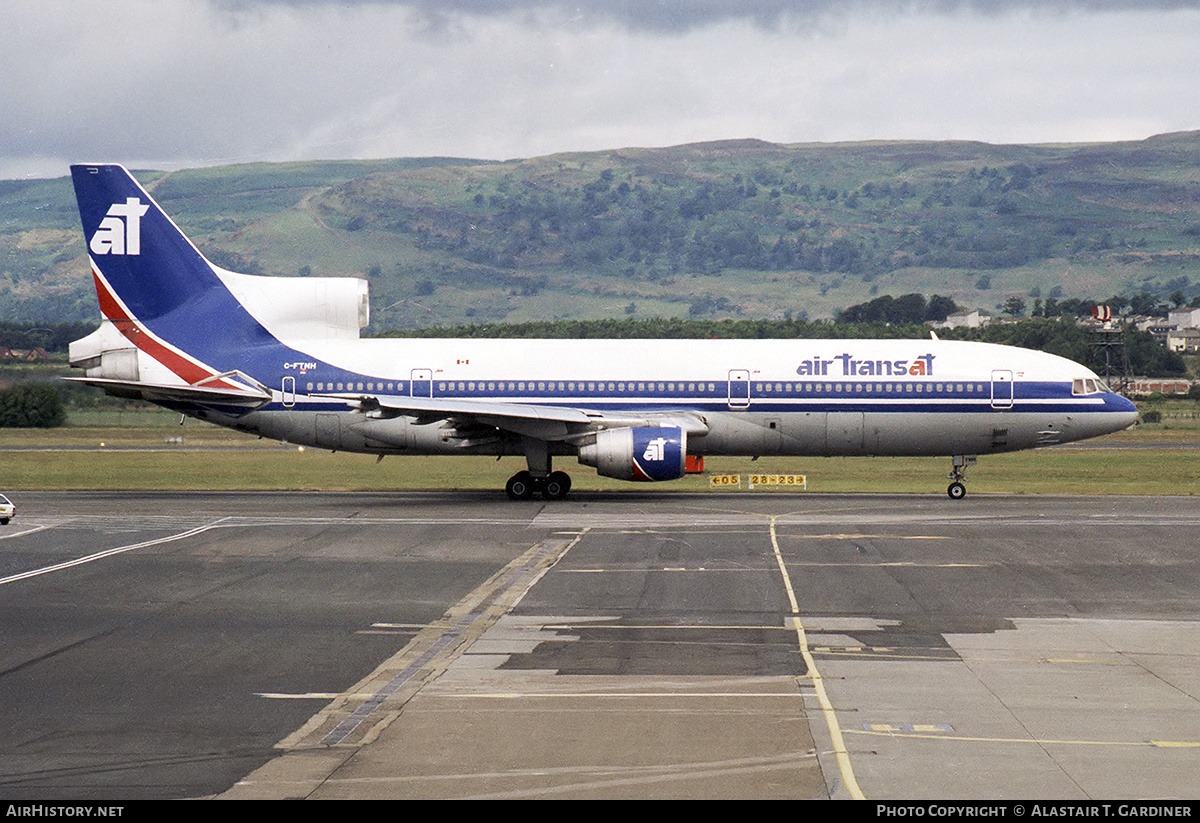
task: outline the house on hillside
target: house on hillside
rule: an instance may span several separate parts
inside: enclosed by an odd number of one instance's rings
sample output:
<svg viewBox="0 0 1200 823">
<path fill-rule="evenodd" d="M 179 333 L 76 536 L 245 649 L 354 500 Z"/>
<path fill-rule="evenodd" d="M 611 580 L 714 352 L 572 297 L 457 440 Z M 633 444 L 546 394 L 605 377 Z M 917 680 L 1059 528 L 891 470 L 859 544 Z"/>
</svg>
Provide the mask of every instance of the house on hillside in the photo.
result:
<svg viewBox="0 0 1200 823">
<path fill-rule="evenodd" d="M 1200 308 L 1181 308 L 1170 311 L 1168 318 L 1168 324 L 1179 329 L 1196 328 L 1200 328 Z"/>
<path fill-rule="evenodd" d="M 1164 342 L 1168 333 L 1176 327 L 1170 325 L 1168 319 L 1164 317 L 1159 317 L 1135 315 L 1130 315 L 1127 319 L 1139 330 L 1147 333 L 1159 340 Z"/>
<path fill-rule="evenodd" d="M 1191 353 L 1200 351 L 1200 328 L 1191 327 L 1187 328 L 1178 328 L 1168 331 L 1166 339 L 1168 349 L 1175 352 L 1184 353 Z"/>
<path fill-rule="evenodd" d="M 49 355 L 44 348 L 40 347 L 29 350 L 14 349 L 0 345 L 0 361 L 16 361 L 31 362 L 48 359 Z"/>
<path fill-rule="evenodd" d="M 977 310 L 973 310 L 947 316 L 946 320 L 940 323 L 931 324 L 938 328 L 956 328 L 960 327 L 975 328 L 979 328 L 986 325 L 991 322 L 991 317 Z"/>
</svg>

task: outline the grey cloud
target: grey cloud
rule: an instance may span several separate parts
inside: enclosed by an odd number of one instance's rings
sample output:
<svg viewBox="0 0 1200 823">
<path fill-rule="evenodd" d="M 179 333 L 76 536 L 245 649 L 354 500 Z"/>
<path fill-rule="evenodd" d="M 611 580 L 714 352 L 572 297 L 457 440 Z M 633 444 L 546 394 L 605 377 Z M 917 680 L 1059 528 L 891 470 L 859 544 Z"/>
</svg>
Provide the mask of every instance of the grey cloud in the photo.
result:
<svg viewBox="0 0 1200 823">
<path fill-rule="evenodd" d="M 686 2 L 606 2 L 595 0 L 136 0 L 101 4 L 108 13 L 81 18 L 76 0 L 6 0 L 0 6 L 0 28 L 23 33 L 0 52 L 0 177 L 62 173 L 68 160 L 109 160 L 163 168 L 255 160 L 437 155 L 504 158 L 631 145 L 662 145 L 734 137 L 754 137 L 781 142 L 901 138 L 959 138 L 1003 142 L 1129 139 L 1200 126 L 1200 105 L 1192 93 L 1199 68 L 1200 17 L 1193 2 L 1124 3 L 1113 0 L 925 0 Z"/>
<path fill-rule="evenodd" d="M 1070 12 L 1163 11 L 1200 8 L 1200 0 L 212 0 L 219 5 L 240 12 L 259 6 L 279 5 L 310 8 L 324 6 L 383 6 L 408 7 L 432 29 L 443 30 L 457 18 L 549 13 L 560 19 L 614 23 L 631 29 L 660 33 L 680 33 L 702 26 L 729 21 L 751 22 L 768 29 L 785 24 L 797 25 L 867 13 L 888 14 L 948 14 L 966 11 L 992 15 L 1023 11 L 1054 13 Z"/>
</svg>

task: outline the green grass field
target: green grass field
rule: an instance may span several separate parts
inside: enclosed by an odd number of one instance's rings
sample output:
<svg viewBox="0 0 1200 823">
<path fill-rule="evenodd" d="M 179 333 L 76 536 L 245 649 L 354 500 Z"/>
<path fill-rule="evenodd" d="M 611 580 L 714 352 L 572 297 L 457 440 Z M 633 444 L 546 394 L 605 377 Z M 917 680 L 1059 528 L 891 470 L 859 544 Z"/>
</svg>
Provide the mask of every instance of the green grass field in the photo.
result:
<svg viewBox="0 0 1200 823">
<path fill-rule="evenodd" d="M 501 489 L 507 477 L 524 466 L 520 458 L 454 457 L 388 457 L 379 463 L 371 456 L 306 449 L 256 438 L 192 421 L 181 427 L 175 414 L 148 410 L 132 412 L 94 412 L 74 420 L 75 425 L 53 430 L 0 429 L 0 491 L 137 489 L 142 490 L 408 490 Z M 970 494 L 1194 494 L 1200 491 L 1200 426 L 1189 405 L 1167 409 L 1163 423 L 1143 426 L 1078 447 L 1063 447 L 984 457 L 968 473 Z M 706 473 L 663 484 L 635 484 L 603 478 L 572 460 L 560 459 L 555 466 L 569 472 L 575 489 L 671 492 L 709 492 L 708 473 L 790 473 L 806 475 L 808 492 L 847 493 L 944 493 L 950 466 L 949 458 L 707 458 Z M 741 494 L 771 494 L 771 486 L 748 490 L 743 476 Z"/>
</svg>

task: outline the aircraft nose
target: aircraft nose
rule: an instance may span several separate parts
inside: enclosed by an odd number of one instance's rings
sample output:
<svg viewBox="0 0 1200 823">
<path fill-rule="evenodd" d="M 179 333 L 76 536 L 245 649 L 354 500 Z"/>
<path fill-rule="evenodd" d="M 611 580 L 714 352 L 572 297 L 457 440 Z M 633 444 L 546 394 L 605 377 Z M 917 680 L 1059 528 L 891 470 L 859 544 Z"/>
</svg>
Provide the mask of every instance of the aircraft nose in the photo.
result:
<svg viewBox="0 0 1200 823">
<path fill-rule="evenodd" d="M 1108 396 L 1106 405 L 1110 407 L 1116 425 L 1113 430 L 1118 431 L 1125 429 L 1137 422 L 1139 414 L 1137 407 L 1133 402 L 1123 396 L 1114 393 Z"/>
</svg>

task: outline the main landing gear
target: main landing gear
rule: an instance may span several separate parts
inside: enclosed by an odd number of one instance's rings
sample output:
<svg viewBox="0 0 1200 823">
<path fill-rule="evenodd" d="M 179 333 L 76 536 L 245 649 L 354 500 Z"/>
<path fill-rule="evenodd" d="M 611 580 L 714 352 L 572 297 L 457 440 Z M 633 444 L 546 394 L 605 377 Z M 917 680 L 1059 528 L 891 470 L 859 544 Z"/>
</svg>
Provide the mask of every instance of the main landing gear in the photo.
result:
<svg viewBox="0 0 1200 823">
<path fill-rule="evenodd" d="M 555 471 L 544 477 L 537 477 L 528 471 L 521 471 L 511 477 L 506 484 L 505 491 L 509 498 L 513 500 L 529 499 L 539 492 L 547 500 L 559 500 L 565 498 L 571 488 L 571 481 L 569 475 L 561 471 Z"/>
<path fill-rule="evenodd" d="M 548 441 L 528 436 L 523 436 L 521 440 L 522 450 L 525 455 L 528 469 L 515 474 L 506 482 L 505 491 L 509 498 L 513 500 L 529 499 L 539 493 L 547 500 L 559 500 L 565 498 L 571 487 L 570 477 L 564 471 L 551 471 L 551 458 Z"/>
<path fill-rule="evenodd" d="M 953 455 L 952 460 L 952 473 L 948 476 L 952 481 L 947 489 L 948 496 L 954 500 L 964 499 L 966 493 L 965 481 L 966 483 L 965 471 L 967 466 L 976 464 L 978 458 L 974 455 Z"/>
</svg>

